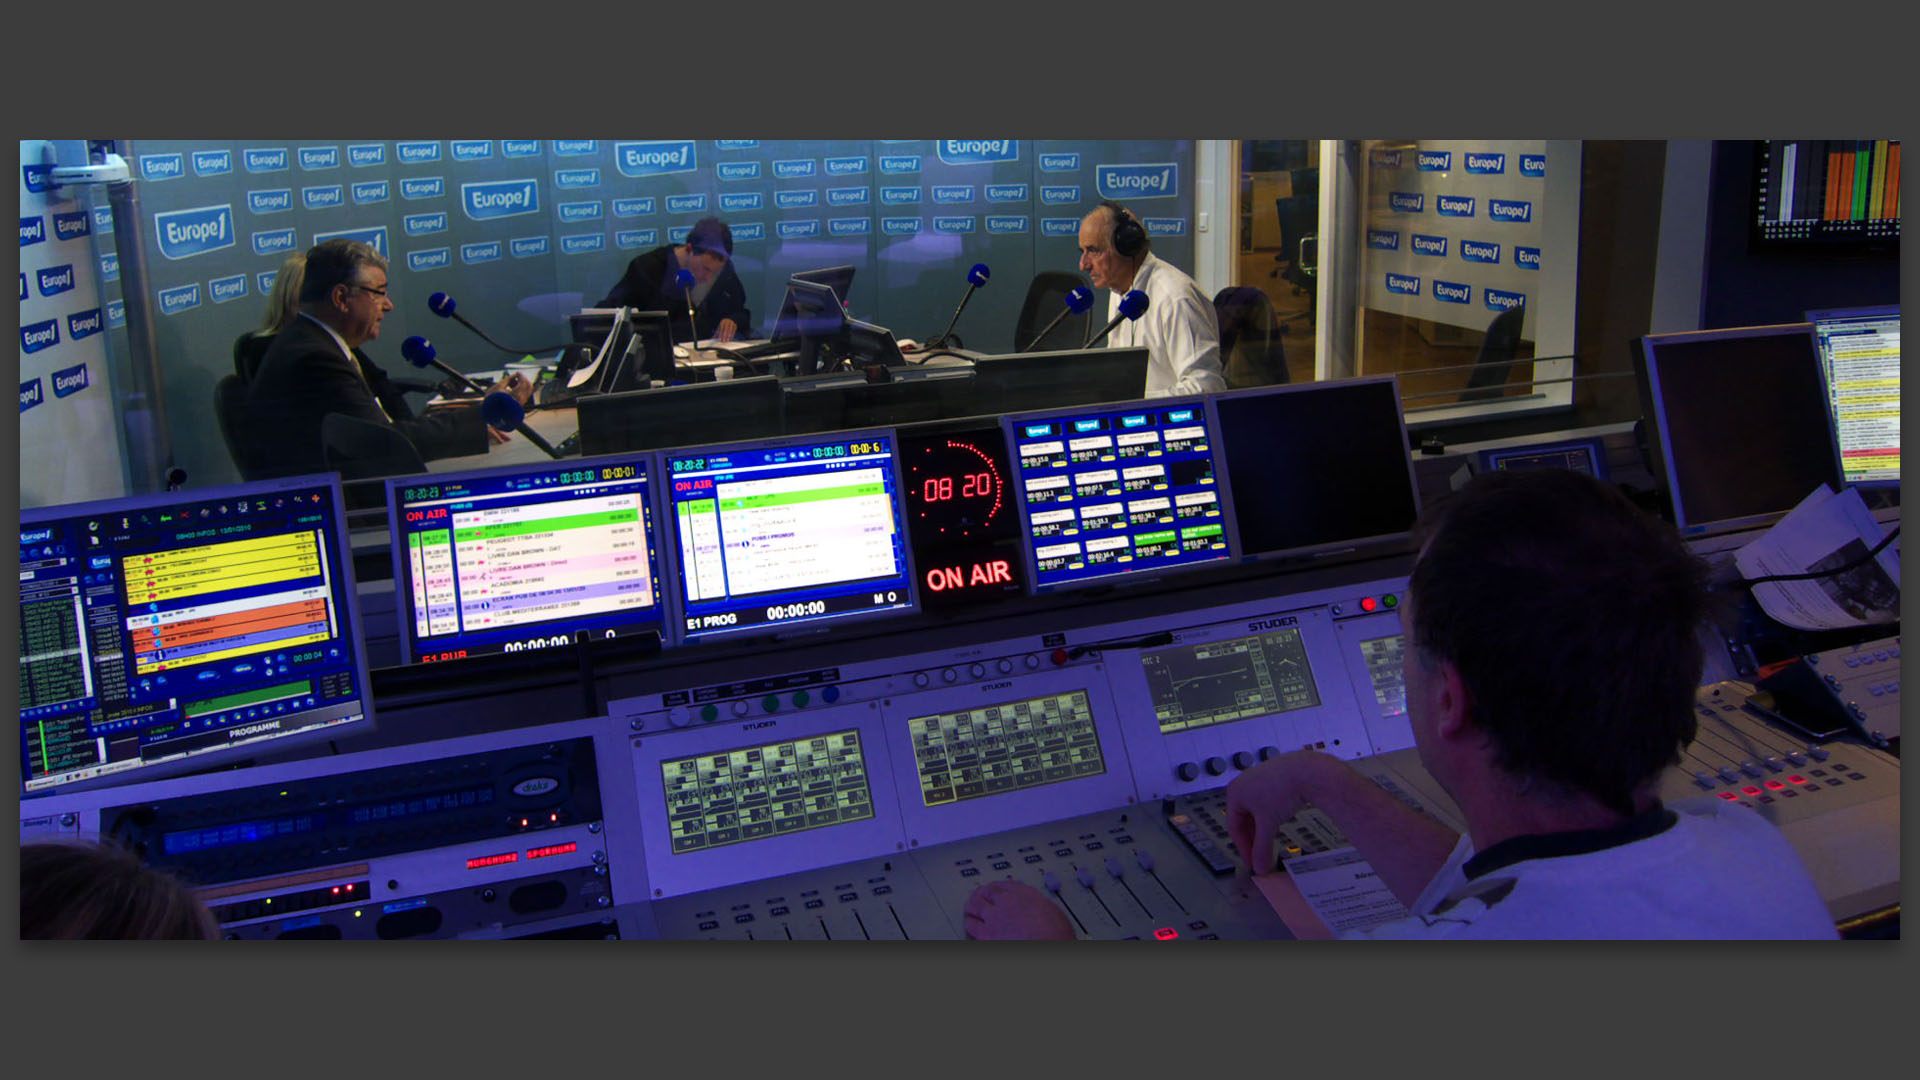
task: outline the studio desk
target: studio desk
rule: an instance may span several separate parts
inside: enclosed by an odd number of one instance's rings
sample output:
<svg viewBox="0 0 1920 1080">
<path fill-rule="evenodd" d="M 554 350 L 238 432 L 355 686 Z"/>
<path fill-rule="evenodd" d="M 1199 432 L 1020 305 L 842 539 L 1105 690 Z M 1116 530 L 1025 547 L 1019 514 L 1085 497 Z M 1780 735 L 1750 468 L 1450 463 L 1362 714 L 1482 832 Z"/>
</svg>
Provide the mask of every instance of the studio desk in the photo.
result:
<svg viewBox="0 0 1920 1080">
<path fill-rule="evenodd" d="M 1411 553 L 1400 549 L 1333 565 L 1243 567 L 1142 589 L 1018 600 L 965 614 L 871 623 L 777 643 L 711 643 L 652 653 L 617 644 L 374 673 L 377 730 L 326 755 L 22 803 L 22 837 L 117 836 L 196 882 L 233 938 L 953 939 L 963 935 L 962 904 L 980 882 L 1013 877 L 1056 895 L 1083 938 L 1161 940 L 1322 936 L 1281 873 L 1252 878 L 1224 835 L 1224 785 L 1271 753 L 1311 746 L 1340 757 L 1406 801 L 1459 828 L 1458 811 L 1416 761 L 1399 682 L 1400 617 Z M 1778 824 L 1809 866 L 1837 922 L 1898 913 L 1899 758 L 1846 735 L 1815 743 L 1728 705 L 1721 684 L 1737 675 L 1712 629 L 1699 737 L 1663 783 L 1663 795 L 1727 797 Z M 1337 858 L 1344 838 L 1312 810 L 1282 830 L 1278 860 Z M 268 835 L 169 856 L 165 837 L 197 829 L 202 836 Z M 375 581 L 362 587 L 369 634 L 393 614 Z M 981 774 L 972 763 L 1012 754 L 1025 763 Z M 1724 554 L 1745 537 L 1722 537 L 1709 547 Z"/>
</svg>

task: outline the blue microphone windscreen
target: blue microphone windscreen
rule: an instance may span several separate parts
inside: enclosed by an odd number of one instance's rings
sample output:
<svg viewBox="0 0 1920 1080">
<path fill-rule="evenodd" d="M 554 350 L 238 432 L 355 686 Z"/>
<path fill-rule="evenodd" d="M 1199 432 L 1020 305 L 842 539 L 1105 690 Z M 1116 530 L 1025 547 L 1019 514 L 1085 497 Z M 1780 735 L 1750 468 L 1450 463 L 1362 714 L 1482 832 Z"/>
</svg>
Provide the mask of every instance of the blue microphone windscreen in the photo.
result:
<svg viewBox="0 0 1920 1080">
<path fill-rule="evenodd" d="M 415 366 L 424 368 L 430 366 L 438 352 L 428 339 L 418 335 L 413 335 L 405 339 L 401 345 L 402 356 Z"/>
<path fill-rule="evenodd" d="M 525 413 L 524 409 L 512 395 L 503 391 L 496 391 L 486 395 L 482 400 L 481 409 L 483 418 L 489 426 L 502 431 L 510 431 L 516 428 L 522 423 Z"/>
<path fill-rule="evenodd" d="M 1093 293 L 1088 289 L 1082 286 L 1076 286 L 1067 295 L 1065 301 L 1068 308 L 1075 314 L 1083 314 L 1091 308 L 1094 298 Z"/>
<path fill-rule="evenodd" d="M 682 268 L 676 272 L 675 279 L 675 283 L 682 288 L 685 289 L 693 287 L 695 283 L 694 275 L 688 269 Z"/>
<path fill-rule="evenodd" d="M 432 312 L 442 317 L 449 317 L 455 309 L 456 303 L 449 295 L 443 292 L 434 292 L 429 298 L 429 307 Z"/>
<path fill-rule="evenodd" d="M 1148 308 L 1148 296 L 1141 290 L 1130 290 L 1122 299 L 1119 305 L 1119 313 L 1129 319 L 1136 319 Z"/>
<path fill-rule="evenodd" d="M 985 285 L 990 276 L 990 271 L 987 265 L 983 263 L 975 263 L 967 275 L 969 283 L 975 286 Z"/>
</svg>

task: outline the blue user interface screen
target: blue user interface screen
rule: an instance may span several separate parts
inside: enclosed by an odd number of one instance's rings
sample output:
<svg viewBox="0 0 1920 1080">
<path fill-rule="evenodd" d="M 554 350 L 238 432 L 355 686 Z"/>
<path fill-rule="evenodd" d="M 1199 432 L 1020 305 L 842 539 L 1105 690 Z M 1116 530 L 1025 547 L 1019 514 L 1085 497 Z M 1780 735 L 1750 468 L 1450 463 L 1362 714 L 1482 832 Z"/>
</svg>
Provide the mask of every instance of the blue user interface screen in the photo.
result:
<svg viewBox="0 0 1920 1080">
<path fill-rule="evenodd" d="M 130 781 L 161 774 L 190 759 L 210 761 L 225 751 L 250 753 L 262 743 L 369 720 L 366 680 L 336 486 L 316 477 L 297 483 L 275 482 L 51 508 L 23 513 L 20 531 L 20 742 L 24 794 L 45 793 L 78 783 Z"/>
<path fill-rule="evenodd" d="M 1203 405 L 1194 403 L 1170 406 L 1137 405 L 1050 416 L 1009 418 L 1017 459 L 1017 485 L 1022 505 L 1035 588 L 1044 589 L 1121 575 L 1153 572 L 1226 559 L 1229 555 L 1226 520 L 1217 483 L 1212 439 Z"/>
<path fill-rule="evenodd" d="M 391 481 L 397 587 L 402 598 L 401 624 L 409 661 L 419 663 L 567 645 L 580 637 L 609 638 L 661 628 L 663 619 L 658 554 L 649 495 L 649 458 L 637 456 L 534 469 L 447 476 L 420 482 Z"/>
<path fill-rule="evenodd" d="M 782 624 L 816 622 L 912 608 L 911 575 L 892 435 L 876 434 L 833 441 L 712 450 L 665 458 L 687 638 L 691 639 Z"/>
</svg>

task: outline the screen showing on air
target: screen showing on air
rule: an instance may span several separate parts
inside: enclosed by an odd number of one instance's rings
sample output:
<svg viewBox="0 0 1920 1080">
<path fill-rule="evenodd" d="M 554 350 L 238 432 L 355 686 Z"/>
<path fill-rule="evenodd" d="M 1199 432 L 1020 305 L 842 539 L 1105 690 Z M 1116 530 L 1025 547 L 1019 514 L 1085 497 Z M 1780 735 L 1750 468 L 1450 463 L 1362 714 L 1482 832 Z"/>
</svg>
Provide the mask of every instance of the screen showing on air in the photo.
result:
<svg viewBox="0 0 1920 1080">
<path fill-rule="evenodd" d="M 20 710 L 23 792 L 39 793 L 117 773 L 136 780 L 141 770 L 368 719 L 365 682 L 334 485 L 273 483 L 178 495 L 175 502 L 145 497 L 24 513 L 20 533 Z"/>
<path fill-rule="evenodd" d="M 427 662 L 569 644 L 579 635 L 612 637 L 660 628 L 663 616 L 648 487 L 648 458 L 634 457 L 536 469 L 447 476 L 418 483 L 393 481 L 394 559 L 403 608 L 401 618 L 410 662 Z"/>
<path fill-rule="evenodd" d="M 692 639 L 784 624 L 817 622 L 912 608 L 913 594 L 891 434 L 877 434 L 843 440 L 714 450 L 666 458 L 687 638 Z"/>
<path fill-rule="evenodd" d="M 1284 627 L 1253 635 L 1172 648 L 1143 654 L 1141 660 L 1161 733 L 1167 734 L 1320 705 L 1320 700 L 1299 629 Z"/>
<path fill-rule="evenodd" d="M 660 761 L 673 853 L 677 855 L 866 819 L 875 816 L 859 731 L 854 729 L 815 736 Z"/>
<path fill-rule="evenodd" d="M 1205 411 L 1198 403 L 1168 407 L 1143 406 L 1011 419 L 1017 462 L 1019 495 L 1024 505 L 1036 588 L 1048 588 L 1118 575 L 1141 573 L 1226 559 L 1230 552 Z"/>
<path fill-rule="evenodd" d="M 1065 693 L 908 719 L 923 803 L 934 806 L 1101 774 L 1106 771 L 1090 702 L 1084 689 Z"/>
</svg>

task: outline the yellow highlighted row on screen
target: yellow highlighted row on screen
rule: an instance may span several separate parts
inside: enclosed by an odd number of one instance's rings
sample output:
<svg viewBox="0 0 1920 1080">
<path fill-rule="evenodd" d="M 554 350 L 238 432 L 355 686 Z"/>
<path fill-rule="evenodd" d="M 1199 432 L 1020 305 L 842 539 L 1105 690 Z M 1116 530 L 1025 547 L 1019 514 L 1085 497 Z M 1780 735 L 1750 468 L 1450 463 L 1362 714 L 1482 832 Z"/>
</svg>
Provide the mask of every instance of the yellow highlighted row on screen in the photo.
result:
<svg viewBox="0 0 1920 1080">
<path fill-rule="evenodd" d="M 164 602 L 217 592 L 315 577 L 320 571 L 317 533 L 255 538 L 192 548 L 127 557 L 122 560 L 122 571 L 131 603 Z"/>
</svg>

